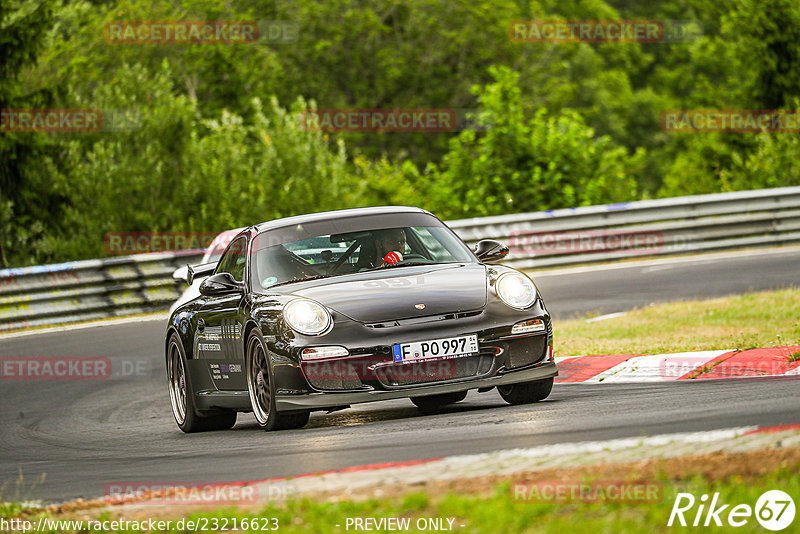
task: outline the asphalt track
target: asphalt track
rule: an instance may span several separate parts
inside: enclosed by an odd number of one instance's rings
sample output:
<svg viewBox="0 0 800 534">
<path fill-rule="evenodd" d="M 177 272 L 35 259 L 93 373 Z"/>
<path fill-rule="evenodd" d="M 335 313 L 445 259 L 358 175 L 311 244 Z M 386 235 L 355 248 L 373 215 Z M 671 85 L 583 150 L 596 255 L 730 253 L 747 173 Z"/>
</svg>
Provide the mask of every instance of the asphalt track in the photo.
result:
<svg viewBox="0 0 800 534">
<path fill-rule="evenodd" d="M 408 400 L 386 401 L 331 414 L 314 413 L 306 429 L 269 433 L 257 429 L 251 414 L 241 414 L 234 430 L 184 436 L 175 426 L 169 407 L 163 368 L 163 320 L 148 320 L 0 338 L 0 357 L 53 356 L 90 356 L 110 358 L 113 372 L 108 380 L 56 381 L 0 380 L 0 498 L 42 499 L 46 502 L 102 496 L 108 483 L 135 482 L 159 484 L 263 479 L 367 464 L 475 453 L 509 448 L 753 425 L 765 426 L 800 423 L 800 379 L 788 377 L 658 384 L 557 385 L 547 401 L 531 406 L 508 407 L 495 391 L 481 394 L 472 391 L 464 402 L 437 415 L 421 415 Z M 618 312 L 660 301 L 708 297 L 800 285 L 800 247 L 626 265 L 616 265 L 533 274 L 554 315 L 563 318 L 577 314 Z M 16 482 L 21 472 L 26 480 L 18 492 Z"/>
</svg>

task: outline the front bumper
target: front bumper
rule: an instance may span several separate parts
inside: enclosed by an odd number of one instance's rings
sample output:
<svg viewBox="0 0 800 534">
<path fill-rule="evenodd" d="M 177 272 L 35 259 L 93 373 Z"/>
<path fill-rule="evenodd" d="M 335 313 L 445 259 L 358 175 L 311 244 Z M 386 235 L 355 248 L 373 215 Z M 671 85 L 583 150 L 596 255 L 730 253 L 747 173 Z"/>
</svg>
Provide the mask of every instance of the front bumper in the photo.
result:
<svg viewBox="0 0 800 534">
<path fill-rule="evenodd" d="M 540 298 L 530 309 L 520 311 L 510 308 L 495 298 L 480 310 L 460 310 L 452 313 L 393 320 L 385 323 L 363 324 L 332 311 L 335 327 L 323 337 L 306 337 L 287 330 L 280 323 L 280 307 L 262 309 L 254 316 L 259 320 L 272 371 L 277 411 L 323 410 L 367 402 L 452 393 L 546 379 L 557 376 L 558 372 L 552 357 L 552 330 L 549 314 Z M 462 336 L 478 334 L 479 352 L 471 356 L 407 364 L 394 363 L 392 351 L 393 344 Z M 188 371 L 197 390 L 195 401 L 200 412 L 224 409 L 247 411 L 251 408 L 244 378 L 242 386 L 222 390 L 213 382 L 207 363 L 201 360 L 193 367 L 190 362 Z M 347 347 L 350 356 L 309 361 L 302 359 L 301 350 L 321 345 Z M 547 324 L 544 332 L 512 334 L 512 324 L 533 319 L 541 319 Z"/>
<path fill-rule="evenodd" d="M 392 390 L 349 391 L 343 392 L 313 392 L 300 395 L 276 395 L 276 401 L 277 411 L 314 410 L 384 400 L 441 394 L 463 391 L 480 388 L 486 388 L 550 378 L 558 375 L 556 364 L 549 360 L 525 369 L 501 371 L 492 376 L 475 379 L 443 384 L 431 384 Z"/>
</svg>

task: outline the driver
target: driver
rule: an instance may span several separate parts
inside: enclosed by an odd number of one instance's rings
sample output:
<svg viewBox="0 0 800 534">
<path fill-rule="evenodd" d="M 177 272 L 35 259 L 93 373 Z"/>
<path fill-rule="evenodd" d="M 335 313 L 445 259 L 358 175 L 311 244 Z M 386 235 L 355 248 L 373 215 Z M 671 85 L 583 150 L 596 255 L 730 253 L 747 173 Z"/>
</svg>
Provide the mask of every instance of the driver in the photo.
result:
<svg viewBox="0 0 800 534">
<path fill-rule="evenodd" d="M 382 267 L 391 266 L 403 261 L 403 252 L 405 252 L 406 242 L 406 236 L 405 231 L 401 228 L 395 228 L 393 229 L 381 230 L 374 232 L 376 251 L 377 251 L 375 260 L 374 267 Z"/>
</svg>

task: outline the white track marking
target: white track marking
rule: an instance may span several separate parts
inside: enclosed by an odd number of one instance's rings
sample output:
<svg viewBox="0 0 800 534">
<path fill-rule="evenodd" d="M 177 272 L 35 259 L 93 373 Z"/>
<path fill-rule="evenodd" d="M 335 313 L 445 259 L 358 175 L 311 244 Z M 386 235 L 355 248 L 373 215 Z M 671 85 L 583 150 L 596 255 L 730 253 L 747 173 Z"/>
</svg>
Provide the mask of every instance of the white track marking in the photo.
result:
<svg viewBox="0 0 800 534">
<path fill-rule="evenodd" d="M 701 443 L 732 439 L 750 431 L 756 430 L 758 426 L 745 426 L 699 432 L 666 434 L 644 437 L 622 438 L 607 440 L 565 443 L 539 446 L 531 448 L 510 449 L 487 453 L 447 457 L 441 461 L 451 463 L 479 463 L 483 460 L 490 458 L 502 459 L 507 458 L 538 458 L 544 456 L 553 456 L 573 454 L 582 454 L 598 452 L 614 451 L 636 447 L 652 447 L 661 446 L 672 443 L 680 444 Z"/>
<path fill-rule="evenodd" d="M 800 251 L 800 247 L 792 246 L 766 249 L 751 249 L 743 251 L 700 254 L 694 255 L 648 260 L 634 261 L 618 263 L 566 268 L 537 272 L 535 268 L 522 269 L 536 279 L 546 277 L 586 273 L 607 270 L 643 268 L 655 266 L 684 263 L 706 263 L 725 259 L 734 258 L 780 254 L 796 254 Z"/>
<path fill-rule="evenodd" d="M 68 325 L 40 328 L 27 331 L 0 334 L 0 339 L 6 339 L 30 336 L 40 334 L 46 334 L 98 327 L 109 326 L 150 321 L 166 321 L 170 316 L 166 313 L 155 314 L 115 319 L 104 319 L 88 322 Z"/>
<path fill-rule="evenodd" d="M 621 317 L 627 315 L 628 312 L 614 312 L 616 313 L 611 313 L 594 317 L 586 320 L 585 322 L 590 323 L 611 319 Z"/>
<path fill-rule="evenodd" d="M 611 383 L 642 382 L 673 381 L 704 365 L 709 361 L 729 351 L 728 350 L 687 352 L 634 357 L 594 376 L 585 382 L 590 383 L 607 382 Z"/>
<path fill-rule="evenodd" d="M 652 355 L 631 355 L 624 361 L 581 382 L 569 382 L 559 383 L 559 386 L 592 383 L 626 383 L 669 382 L 674 381 L 704 366 L 717 357 L 727 353 L 733 354 L 737 349 L 672 353 Z M 756 376 L 800 376 L 800 365 L 784 373 L 763 375 L 744 374 L 740 376 L 729 376 L 722 379 L 752 378 Z M 607 356 L 561 356 L 555 357 L 555 364 L 560 365 L 569 360 L 594 359 L 601 359 Z"/>
</svg>

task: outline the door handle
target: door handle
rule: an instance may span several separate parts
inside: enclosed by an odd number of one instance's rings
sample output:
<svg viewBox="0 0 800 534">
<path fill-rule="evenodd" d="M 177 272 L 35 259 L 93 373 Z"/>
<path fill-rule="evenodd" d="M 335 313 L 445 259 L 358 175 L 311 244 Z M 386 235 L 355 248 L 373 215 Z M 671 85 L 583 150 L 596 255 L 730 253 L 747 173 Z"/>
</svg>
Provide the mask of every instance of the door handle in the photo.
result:
<svg viewBox="0 0 800 534">
<path fill-rule="evenodd" d="M 197 326 L 197 330 L 200 332 L 204 331 L 205 327 L 205 321 L 201 318 L 202 319 L 198 319 Z"/>
</svg>

